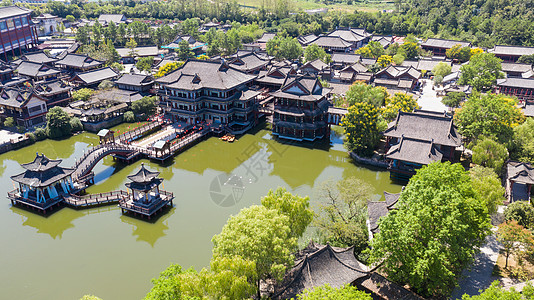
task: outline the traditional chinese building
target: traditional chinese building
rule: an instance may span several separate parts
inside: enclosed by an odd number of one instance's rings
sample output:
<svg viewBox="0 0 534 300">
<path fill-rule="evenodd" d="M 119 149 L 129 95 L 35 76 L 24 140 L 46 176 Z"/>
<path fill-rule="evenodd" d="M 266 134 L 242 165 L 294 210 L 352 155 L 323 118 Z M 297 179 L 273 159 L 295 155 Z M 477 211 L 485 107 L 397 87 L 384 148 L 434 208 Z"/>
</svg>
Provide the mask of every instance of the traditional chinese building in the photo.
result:
<svg viewBox="0 0 534 300">
<path fill-rule="evenodd" d="M 433 38 L 429 38 L 420 45 L 423 50 L 432 52 L 436 56 L 445 56 L 447 50 L 459 44 L 462 48 L 465 47 L 471 47 L 471 43 L 462 41 L 450 40 Z"/>
<path fill-rule="evenodd" d="M 387 141 L 387 152 L 386 157 L 390 162 L 389 169 L 392 176 L 401 179 L 408 179 L 411 175 L 415 174 L 415 170 L 432 162 L 448 160 L 449 161 L 455 161 L 455 151 L 462 143 L 462 139 L 453 122 L 453 118 L 443 113 L 416 110 L 412 113 L 399 111 L 396 120 L 390 123 L 387 130 L 383 133 Z"/>
<path fill-rule="evenodd" d="M 10 54 L 14 56 L 20 54 L 22 49 L 34 48 L 38 42 L 37 34 L 35 26 L 31 20 L 31 10 L 16 6 L 0 7 L 0 54 L 4 53 L 4 58 L 7 62 L 7 54 Z"/>
<path fill-rule="evenodd" d="M 534 100 L 534 79 L 528 78 L 506 78 L 502 79 L 497 79 L 497 84 L 495 88 L 495 92 L 498 93 L 517 97 L 520 101 L 530 100 Z"/>
<path fill-rule="evenodd" d="M 496 45 L 493 49 L 489 49 L 488 52 L 493 54 L 497 57 L 501 59 L 505 62 L 516 62 L 521 56 L 526 55 L 530 55 L 534 54 L 534 47 L 514 46 L 500 45 Z"/>
<path fill-rule="evenodd" d="M 174 198 L 173 194 L 168 192 L 163 191 L 158 187 L 162 184 L 163 179 L 157 177 L 160 173 L 150 171 L 144 167 L 144 163 L 136 174 L 128 176 L 128 178 L 131 182 L 125 184 L 130 190 L 127 197 L 119 201 L 119 205 L 123 213 L 128 212 L 138 215 L 145 216 L 149 219 L 155 214 L 167 205 L 173 206 L 172 202 Z"/>
<path fill-rule="evenodd" d="M 67 194 L 74 189 L 71 175 L 75 170 L 72 168 L 65 168 L 58 166 L 63 160 L 53 160 L 49 159 L 43 154 L 39 155 L 38 152 L 33 162 L 20 165 L 26 170 L 22 173 L 11 177 L 12 181 L 19 186 L 14 191 L 7 193 L 13 205 L 17 204 L 21 204 L 44 213 L 51 208 L 63 200 L 63 195 Z"/>
<path fill-rule="evenodd" d="M 373 239 L 374 235 L 379 232 L 379 224 L 380 218 L 384 217 L 392 210 L 397 209 L 396 205 L 400 197 L 400 193 L 394 193 L 384 192 L 385 201 L 368 201 L 367 205 L 368 213 L 368 219 L 366 223 L 369 233 L 369 240 Z"/>
<path fill-rule="evenodd" d="M 327 97 L 331 90 L 327 88 L 323 88 L 317 77 L 307 76 L 298 76 L 287 78 L 281 89 L 273 93 L 274 101 L 273 134 L 281 138 L 302 141 L 313 141 L 317 139 L 321 139 L 328 134 L 328 130 L 327 119 L 329 103 Z"/>
<path fill-rule="evenodd" d="M 246 93 L 255 76 L 247 74 L 229 66 L 224 61 L 220 62 L 196 60 L 188 60 L 181 68 L 155 81 L 159 86 L 158 93 L 161 97 L 160 105 L 168 108 L 168 112 L 174 121 L 180 121 L 193 124 L 203 121 L 218 123 L 234 128 L 252 125 L 254 121 L 253 113 L 256 97 L 249 98 L 250 93 Z M 246 119 L 240 119 L 246 114 Z"/>
<path fill-rule="evenodd" d="M 4 118 L 11 117 L 13 118 L 17 126 L 28 127 L 44 124 L 46 121 L 46 113 L 49 111 L 45 99 L 38 95 L 32 90 L 31 91 L 21 90 L 17 88 L 5 88 L 0 91 L 0 105 L 1 113 Z"/>
</svg>

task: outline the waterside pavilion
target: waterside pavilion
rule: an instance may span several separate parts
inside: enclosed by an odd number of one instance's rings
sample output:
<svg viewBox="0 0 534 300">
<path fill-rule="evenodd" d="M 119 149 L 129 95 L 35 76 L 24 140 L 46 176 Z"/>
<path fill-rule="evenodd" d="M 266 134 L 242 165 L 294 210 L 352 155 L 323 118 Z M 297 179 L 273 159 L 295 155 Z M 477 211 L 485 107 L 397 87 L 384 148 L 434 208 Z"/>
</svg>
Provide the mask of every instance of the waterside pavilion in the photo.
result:
<svg viewBox="0 0 534 300">
<path fill-rule="evenodd" d="M 172 193 L 160 190 L 159 185 L 163 182 L 163 178 L 158 178 L 159 172 L 154 172 L 150 171 L 144 167 L 143 163 L 141 167 L 136 174 L 128 176 L 128 179 L 132 181 L 125 185 L 131 190 L 126 197 L 119 201 L 119 206 L 123 213 L 129 212 L 135 215 L 145 216 L 149 219 L 159 211 L 168 205 L 172 206 L 174 197 Z"/>
<path fill-rule="evenodd" d="M 63 195 L 68 194 L 72 191 L 75 190 L 71 175 L 75 170 L 74 168 L 65 168 L 58 166 L 63 160 L 53 160 L 49 159 L 43 154 L 39 155 L 38 152 L 33 162 L 20 165 L 26 170 L 22 173 L 10 177 L 14 182 L 18 184 L 18 188 L 8 193 L 8 197 L 11 201 L 13 205 L 20 204 L 29 208 L 45 213 L 49 209 L 58 204 L 63 200 Z"/>
</svg>

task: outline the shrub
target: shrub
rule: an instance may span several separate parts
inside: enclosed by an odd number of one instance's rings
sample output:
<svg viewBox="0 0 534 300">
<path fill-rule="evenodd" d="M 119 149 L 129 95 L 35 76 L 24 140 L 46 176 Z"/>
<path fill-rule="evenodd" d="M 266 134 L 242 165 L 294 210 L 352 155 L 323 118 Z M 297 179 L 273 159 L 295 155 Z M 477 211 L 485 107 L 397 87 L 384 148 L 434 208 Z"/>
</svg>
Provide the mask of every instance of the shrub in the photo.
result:
<svg viewBox="0 0 534 300">
<path fill-rule="evenodd" d="M 45 128 L 41 127 L 37 127 L 33 133 L 37 141 L 43 140 L 47 138 L 47 134 Z"/>
<path fill-rule="evenodd" d="M 72 118 L 71 118 L 69 122 L 70 122 L 71 130 L 72 132 L 81 131 L 83 130 L 83 126 L 79 118 L 75 117 L 74 117 Z"/>
<path fill-rule="evenodd" d="M 132 111 L 128 111 L 124 114 L 123 119 L 123 121 L 126 122 L 130 123 L 135 122 L 135 116 L 133 112 Z"/>
<path fill-rule="evenodd" d="M 9 117 L 5 119 L 4 124 L 5 127 L 13 127 L 15 124 L 14 119 L 11 117 Z"/>
<path fill-rule="evenodd" d="M 531 228 L 534 223 L 534 209 L 531 204 L 526 201 L 517 201 L 508 205 L 508 206 L 504 212 L 505 219 L 508 221 L 513 220 L 517 221 L 519 225 L 523 226 L 527 228 Z"/>
</svg>

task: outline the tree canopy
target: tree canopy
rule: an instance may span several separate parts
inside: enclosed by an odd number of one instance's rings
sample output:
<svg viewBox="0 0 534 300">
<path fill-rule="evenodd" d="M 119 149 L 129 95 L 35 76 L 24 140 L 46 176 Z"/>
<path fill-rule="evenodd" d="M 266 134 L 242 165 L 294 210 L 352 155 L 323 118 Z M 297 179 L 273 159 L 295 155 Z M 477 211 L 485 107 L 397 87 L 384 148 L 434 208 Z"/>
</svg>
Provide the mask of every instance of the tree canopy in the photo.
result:
<svg viewBox="0 0 534 300">
<path fill-rule="evenodd" d="M 46 115 L 47 122 L 47 126 L 46 128 L 48 136 L 52 138 L 59 138 L 71 134 L 71 130 L 70 117 L 61 107 L 52 107 Z"/>
<path fill-rule="evenodd" d="M 277 59 L 282 59 L 295 60 L 299 58 L 303 53 L 302 47 L 296 38 L 288 37 L 284 37 L 277 36 L 267 42 L 266 49 L 268 54 L 273 56 Z"/>
<path fill-rule="evenodd" d="M 312 61 L 318 59 L 322 60 L 323 62 L 328 63 L 331 58 L 329 54 L 327 54 L 323 48 L 315 44 L 310 44 L 312 45 L 307 46 L 304 51 L 304 55 L 305 61 Z"/>
<path fill-rule="evenodd" d="M 513 128 L 524 122 L 525 118 L 520 108 L 517 107 L 517 103 L 514 99 L 504 95 L 489 94 L 483 95 L 477 93 L 473 93 L 468 100 L 463 103 L 459 109 L 457 109 L 454 117 L 455 123 L 459 128 L 460 133 L 469 140 L 475 140 L 480 137 L 495 137 L 499 142 L 506 143 L 513 137 Z"/>
<path fill-rule="evenodd" d="M 359 290 L 355 287 L 350 285 L 346 285 L 339 288 L 334 288 L 326 284 L 325 285 L 317 287 L 311 290 L 307 290 L 297 296 L 297 300 L 372 300 L 371 295 Z"/>
<path fill-rule="evenodd" d="M 220 234 L 214 236 L 212 240 L 214 244 L 213 252 L 214 258 L 239 256 L 246 260 L 255 262 L 257 275 L 259 279 L 273 278 L 277 280 L 281 280 L 285 272 L 286 268 L 293 264 L 293 257 L 291 253 L 296 250 L 296 238 L 292 237 L 291 230 L 289 226 L 289 218 L 275 210 L 269 209 L 263 206 L 250 206 L 252 207 L 242 209 L 238 215 L 231 217 L 223 228 Z M 259 290 L 259 282 L 257 287 Z"/>
<path fill-rule="evenodd" d="M 482 52 L 474 55 L 470 59 L 468 65 L 462 65 L 460 69 L 461 73 L 458 83 L 462 85 L 471 85 L 476 91 L 489 91 L 496 83 L 497 79 L 505 77 L 502 71 L 501 59 L 497 58 L 493 53 Z"/>
<path fill-rule="evenodd" d="M 276 191 L 270 190 L 266 196 L 261 199 L 261 204 L 268 209 L 272 209 L 277 211 L 281 214 L 287 216 L 289 220 L 289 227 L 291 230 L 291 235 L 296 238 L 300 238 L 303 234 L 308 226 L 313 221 L 313 212 L 310 208 L 309 197 L 301 197 L 297 195 L 293 195 L 284 188 L 280 187 L 275 190 Z"/>
<path fill-rule="evenodd" d="M 412 177 L 400 197 L 396 210 L 391 212 L 380 221 L 380 231 L 371 242 L 370 262 L 382 262 L 381 269 L 388 275 L 388 279 L 401 283 L 407 283 L 420 294 L 424 296 L 433 296 L 448 295 L 457 283 L 457 279 L 462 270 L 472 261 L 477 248 L 481 245 L 489 231 L 490 224 L 486 206 L 473 187 L 469 175 L 461 165 L 437 162 L 423 167 Z"/>
<path fill-rule="evenodd" d="M 531 283 L 527 283 L 522 292 L 519 292 L 512 288 L 513 289 L 508 290 L 500 287 L 499 281 L 494 281 L 486 290 L 482 291 L 480 295 L 475 295 L 471 296 L 466 294 L 462 296 L 462 300 L 534 300 L 534 288 Z"/>
<path fill-rule="evenodd" d="M 477 141 L 472 149 L 473 154 L 472 159 L 473 163 L 486 167 L 493 169 L 496 173 L 500 175 L 502 173 L 504 164 L 508 157 L 508 151 L 505 146 L 492 139 L 488 138 L 483 138 Z"/>
<path fill-rule="evenodd" d="M 496 173 L 491 168 L 487 168 L 480 166 L 475 166 L 469 170 L 469 174 L 471 178 L 472 182 L 473 188 L 479 195 L 481 200 L 485 203 L 489 214 L 494 214 L 497 210 L 497 206 L 502 205 L 505 200 L 505 190 L 501 183 L 501 181 Z"/>
<path fill-rule="evenodd" d="M 372 105 L 366 102 L 357 102 L 348 108 L 348 113 L 343 118 L 341 124 L 344 130 L 346 145 L 349 150 L 361 155 L 368 156 L 372 156 L 373 152 L 381 138 L 380 132 L 384 129 L 381 122 L 383 122 L 380 118 L 379 109 Z"/>
<path fill-rule="evenodd" d="M 386 98 L 386 104 L 382 112 L 382 115 L 385 120 L 390 121 L 394 120 L 398 114 L 399 110 L 405 112 L 412 112 L 416 109 L 420 109 L 420 107 L 417 103 L 417 99 L 416 99 L 411 95 L 404 93 L 397 93 L 392 97 Z"/>
<path fill-rule="evenodd" d="M 382 87 L 374 87 L 370 85 L 360 82 L 356 82 L 352 84 L 346 94 L 346 101 L 350 107 L 351 106 L 357 103 L 365 102 L 370 104 L 378 108 L 384 106 L 386 99 L 389 95 L 386 88 Z"/>
</svg>

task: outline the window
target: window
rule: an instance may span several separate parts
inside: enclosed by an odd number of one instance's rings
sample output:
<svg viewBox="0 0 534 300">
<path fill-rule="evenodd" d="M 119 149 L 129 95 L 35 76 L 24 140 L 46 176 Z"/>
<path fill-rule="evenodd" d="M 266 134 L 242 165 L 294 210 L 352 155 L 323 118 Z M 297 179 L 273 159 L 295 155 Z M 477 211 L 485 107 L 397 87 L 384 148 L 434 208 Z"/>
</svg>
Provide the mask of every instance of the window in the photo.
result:
<svg viewBox="0 0 534 300">
<path fill-rule="evenodd" d="M 40 105 L 38 106 L 30 107 L 28 110 L 30 114 L 40 111 L 41 111 L 41 107 Z"/>
<path fill-rule="evenodd" d="M 7 26 L 5 21 L 1 21 L 3 22 L 0 22 L 0 30 L 6 30 L 7 28 Z"/>
<path fill-rule="evenodd" d="M 24 44 L 25 40 L 26 39 L 22 38 L 20 39 L 19 40 L 19 45 L 20 45 Z"/>
<path fill-rule="evenodd" d="M 6 49 L 10 47 L 10 43 L 5 43 L 4 45 L 4 49 Z"/>
<path fill-rule="evenodd" d="M 7 26 L 9 29 L 13 29 L 14 28 L 14 24 L 12 19 L 9 19 L 5 22 L 7 22 Z"/>
<path fill-rule="evenodd" d="M 14 22 L 16 27 L 20 27 L 21 26 L 21 22 L 20 18 L 16 18 L 15 20 L 14 18 Z"/>
<path fill-rule="evenodd" d="M 21 20 L 22 20 L 22 24 L 24 25 L 28 25 L 28 22 L 27 17 L 22 17 Z"/>
</svg>

